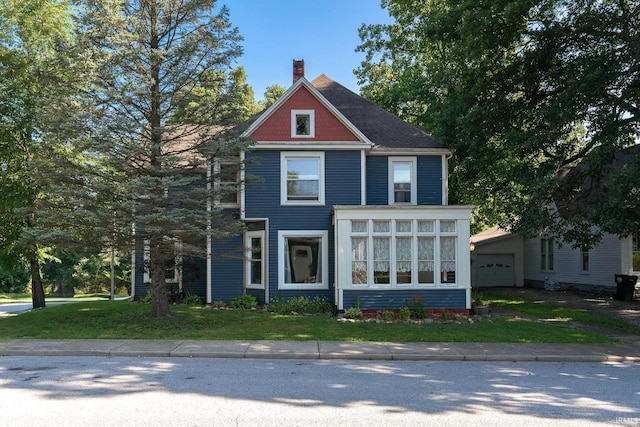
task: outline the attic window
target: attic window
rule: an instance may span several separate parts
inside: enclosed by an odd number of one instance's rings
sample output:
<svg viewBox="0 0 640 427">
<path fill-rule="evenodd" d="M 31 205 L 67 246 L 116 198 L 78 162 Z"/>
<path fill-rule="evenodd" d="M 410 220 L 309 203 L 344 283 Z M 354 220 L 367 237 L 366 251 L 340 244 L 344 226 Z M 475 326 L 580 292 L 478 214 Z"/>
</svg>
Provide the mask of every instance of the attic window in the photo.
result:
<svg viewBox="0 0 640 427">
<path fill-rule="evenodd" d="M 314 110 L 291 110 L 291 134 L 292 138 L 311 138 L 315 136 Z"/>
</svg>

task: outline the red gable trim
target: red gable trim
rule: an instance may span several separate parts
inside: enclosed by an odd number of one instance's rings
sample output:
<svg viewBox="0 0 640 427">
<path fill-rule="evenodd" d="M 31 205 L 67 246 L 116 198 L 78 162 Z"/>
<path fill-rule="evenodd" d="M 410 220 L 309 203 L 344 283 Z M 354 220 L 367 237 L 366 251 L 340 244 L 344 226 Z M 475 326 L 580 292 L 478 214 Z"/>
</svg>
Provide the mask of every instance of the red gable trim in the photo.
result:
<svg viewBox="0 0 640 427">
<path fill-rule="evenodd" d="M 302 84 L 287 100 L 250 134 L 251 138 L 260 142 L 308 142 L 312 141 L 317 142 L 358 142 L 362 141 Z M 315 120 L 315 138 L 291 138 L 291 110 L 314 110 Z"/>
</svg>

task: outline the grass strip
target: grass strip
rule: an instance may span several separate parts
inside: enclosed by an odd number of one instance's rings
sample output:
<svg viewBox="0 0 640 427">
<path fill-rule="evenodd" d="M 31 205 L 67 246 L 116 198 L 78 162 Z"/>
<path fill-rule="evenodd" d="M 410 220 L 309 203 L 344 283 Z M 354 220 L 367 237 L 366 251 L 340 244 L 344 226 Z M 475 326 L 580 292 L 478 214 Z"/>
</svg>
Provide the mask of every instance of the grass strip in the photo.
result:
<svg viewBox="0 0 640 427">
<path fill-rule="evenodd" d="M 491 294 L 487 294 L 483 297 L 492 305 L 501 306 L 517 312 L 534 316 L 543 319 L 548 319 L 563 322 L 578 322 L 598 325 L 625 331 L 640 335 L 640 328 L 635 327 L 620 319 L 608 317 L 597 316 L 592 314 L 586 310 L 557 304 L 542 303 L 501 295 Z"/>
<path fill-rule="evenodd" d="M 32 311 L 16 316 L 0 318 L 0 339 L 162 339 L 254 340 L 388 341 L 393 342 L 496 342 L 529 343 L 604 343 L 613 341 L 599 334 L 522 319 L 510 319 L 497 316 L 481 322 L 467 323 L 426 324 L 343 322 L 328 316 L 286 316 L 247 310 L 214 310 L 199 306 L 172 306 L 175 317 L 166 319 L 150 319 L 150 305 L 125 301 L 89 301 L 71 303 Z"/>
</svg>

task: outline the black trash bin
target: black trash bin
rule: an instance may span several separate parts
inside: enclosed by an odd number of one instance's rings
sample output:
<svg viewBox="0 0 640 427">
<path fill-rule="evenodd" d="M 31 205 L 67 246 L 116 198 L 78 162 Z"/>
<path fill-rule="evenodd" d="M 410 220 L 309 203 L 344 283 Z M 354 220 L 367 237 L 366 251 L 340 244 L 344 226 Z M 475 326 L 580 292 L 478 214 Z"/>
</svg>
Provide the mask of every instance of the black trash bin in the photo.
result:
<svg viewBox="0 0 640 427">
<path fill-rule="evenodd" d="M 632 301 L 634 297 L 634 293 L 636 284 L 639 276 L 632 275 L 628 275 L 616 274 L 615 277 L 616 287 L 616 291 L 615 298 L 622 301 Z"/>
</svg>

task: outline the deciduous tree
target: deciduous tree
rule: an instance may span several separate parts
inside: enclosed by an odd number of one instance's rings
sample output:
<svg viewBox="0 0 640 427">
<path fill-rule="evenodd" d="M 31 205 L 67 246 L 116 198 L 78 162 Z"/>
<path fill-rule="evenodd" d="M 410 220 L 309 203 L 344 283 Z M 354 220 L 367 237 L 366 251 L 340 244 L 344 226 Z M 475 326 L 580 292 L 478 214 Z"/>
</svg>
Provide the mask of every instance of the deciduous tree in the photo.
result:
<svg viewBox="0 0 640 427">
<path fill-rule="evenodd" d="M 63 104 L 69 89 L 67 83 L 71 74 L 60 51 L 70 45 L 72 24 L 69 3 L 65 0 L 5 0 L 0 5 L 0 218 L 0 249 L 13 259 L 27 259 L 30 265 L 33 302 L 33 308 L 46 306 L 40 271 L 38 242 L 23 233 L 26 228 L 35 226 L 39 220 L 32 208 L 41 194 L 41 183 L 37 178 L 36 164 L 48 142 L 44 135 L 48 130 L 50 117 L 55 105 Z"/>
<path fill-rule="evenodd" d="M 606 210 L 612 208 L 605 197 L 568 217 L 551 208 L 559 185 L 558 174 L 565 168 L 583 164 L 585 177 L 610 174 L 614 153 L 635 143 L 640 130 L 640 3 L 634 0 L 491 0 L 429 0 L 417 2 L 382 0 L 395 22 L 389 25 L 365 25 L 359 30 L 363 44 L 358 48 L 368 54 L 357 73 L 364 95 L 407 120 L 425 126 L 455 153 L 451 175 L 454 200 L 477 205 L 476 219 L 485 224 L 498 224 L 531 236 L 545 229 L 564 237 L 567 242 L 594 244 L 599 237 L 592 232 L 594 224 L 605 231 L 623 235 L 640 227 L 640 217 L 618 214 L 614 220 L 607 220 Z M 640 208 L 638 163 L 625 176 L 633 182 L 622 189 L 610 188 L 618 200 L 624 200 L 636 210 Z M 564 194 L 588 190 L 574 179 L 574 188 L 564 188 Z"/>
</svg>

